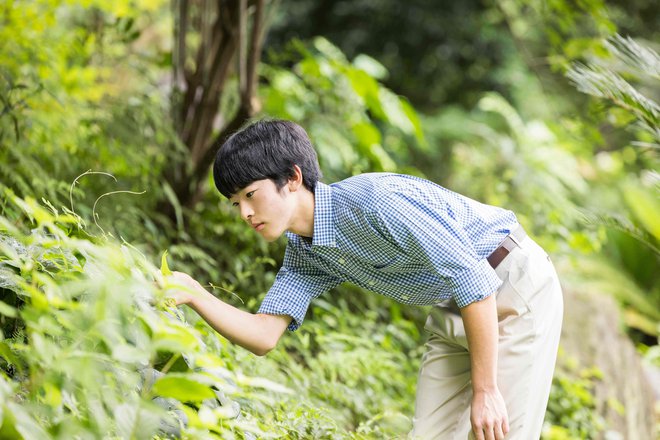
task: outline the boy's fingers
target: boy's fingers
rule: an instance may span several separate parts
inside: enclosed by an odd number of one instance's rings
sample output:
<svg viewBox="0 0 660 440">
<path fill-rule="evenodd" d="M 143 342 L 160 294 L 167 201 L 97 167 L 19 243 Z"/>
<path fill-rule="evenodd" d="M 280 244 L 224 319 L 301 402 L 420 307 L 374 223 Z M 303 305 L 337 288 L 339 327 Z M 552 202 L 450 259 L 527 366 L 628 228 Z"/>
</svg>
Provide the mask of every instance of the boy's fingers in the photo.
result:
<svg viewBox="0 0 660 440">
<path fill-rule="evenodd" d="M 160 271 L 158 270 L 156 270 L 152 272 L 152 276 L 154 280 L 154 281 L 158 287 L 162 287 L 164 283 L 164 277 Z"/>
<path fill-rule="evenodd" d="M 154 279 L 162 279 L 163 277 L 162 273 L 160 270 L 156 269 L 152 271 L 152 275 Z"/>
</svg>

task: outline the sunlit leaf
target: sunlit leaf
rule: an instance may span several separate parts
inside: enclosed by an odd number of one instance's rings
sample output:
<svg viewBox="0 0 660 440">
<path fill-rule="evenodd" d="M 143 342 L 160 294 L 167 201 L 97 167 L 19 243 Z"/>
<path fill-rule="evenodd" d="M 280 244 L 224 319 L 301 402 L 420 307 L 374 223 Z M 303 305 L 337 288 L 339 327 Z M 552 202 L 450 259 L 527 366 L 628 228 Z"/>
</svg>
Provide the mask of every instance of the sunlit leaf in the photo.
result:
<svg viewBox="0 0 660 440">
<path fill-rule="evenodd" d="M 157 380 L 153 387 L 153 393 L 163 397 L 171 397 L 183 402 L 197 402 L 216 397 L 214 391 L 205 383 L 200 382 L 196 380 L 189 375 L 183 374 L 171 373 Z"/>
<path fill-rule="evenodd" d="M 357 68 L 364 71 L 374 78 L 378 80 L 383 80 L 387 78 L 388 74 L 386 67 L 375 59 L 367 55 L 363 54 L 360 54 L 355 57 L 353 61 L 353 65 Z"/>
<path fill-rule="evenodd" d="M 26 409 L 19 405 L 12 402 L 6 402 L 6 411 L 11 413 L 14 420 L 14 427 L 21 435 L 25 439 L 48 439 L 50 437 L 43 427 L 39 425 L 36 419 L 32 417 Z"/>
<path fill-rule="evenodd" d="M 660 241 L 660 203 L 659 192 L 655 189 L 651 189 L 645 190 L 644 188 L 631 184 L 624 186 L 623 195 L 628 205 L 643 227 L 652 235 Z"/>
<path fill-rule="evenodd" d="M 169 251 L 165 250 L 162 255 L 161 258 L 161 265 L 160 270 L 162 275 L 165 276 L 169 276 L 173 274 L 171 270 L 170 271 L 167 261 L 167 257 L 166 259 L 168 252 Z"/>
<path fill-rule="evenodd" d="M 22 371 L 22 365 L 21 361 L 18 356 L 13 353 L 9 345 L 4 341 L 0 341 L 0 357 L 4 358 L 6 362 L 10 364 L 15 366 L 21 373 Z"/>
<path fill-rule="evenodd" d="M 135 438 L 153 438 L 159 427 L 160 418 L 159 415 L 148 409 L 140 406 L 139 403 L 123 403 L 114 408 L 114 416 L 119 434 L 124 438 L 128 439 Z"/>
<path fill-rule="evenodd" d="M 0 314 L 13 318 L 17 317 L 17 309 L 0 300 Z"/>
<path fill-rule="evenodd" d="M 362 122 L 357 124 L 353 125 L 352 129 L 360 143 L 366 146 L 370 146 L 376 144 L 381 144 L 381 135 L 377 128 L 373 125 L 366 122 Z"/>
</svg>

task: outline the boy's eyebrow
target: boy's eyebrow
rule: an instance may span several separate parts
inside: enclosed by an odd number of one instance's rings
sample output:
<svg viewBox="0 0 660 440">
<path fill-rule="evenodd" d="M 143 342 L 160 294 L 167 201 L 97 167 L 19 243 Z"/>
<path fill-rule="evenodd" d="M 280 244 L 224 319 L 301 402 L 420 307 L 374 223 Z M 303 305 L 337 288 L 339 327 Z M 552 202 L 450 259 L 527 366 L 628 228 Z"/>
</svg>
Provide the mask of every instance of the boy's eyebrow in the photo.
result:
<svg viewBox="0 0 660 440">
<path fill-rule="evenodd" d="M 250 184 L 245 187 L 238 190 L 233 194 L 230 195 L 228 199 L 231 200 L 235 197 L 239 196 L 241 192 L 250 192 L 252 191 L 248 188 L 253 184 Z M 252 189 L 252 190 L 256 190 L 256 188 Z"/>
</svg>

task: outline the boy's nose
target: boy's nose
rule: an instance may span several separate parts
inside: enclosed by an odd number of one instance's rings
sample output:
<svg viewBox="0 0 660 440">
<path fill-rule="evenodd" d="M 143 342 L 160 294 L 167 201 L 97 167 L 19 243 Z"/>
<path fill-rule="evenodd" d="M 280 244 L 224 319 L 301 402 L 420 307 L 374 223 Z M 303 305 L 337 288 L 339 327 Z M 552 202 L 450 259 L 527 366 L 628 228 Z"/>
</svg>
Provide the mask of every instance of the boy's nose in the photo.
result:
<svg viewBox="0 0 660 440">
<path fill-rule="evenodd" d="M 240 209 L 240 214 L 242 219 L 249 222 L 254 213 L 250 206 L 247 204 L 241 204 Z"/>
</svg>

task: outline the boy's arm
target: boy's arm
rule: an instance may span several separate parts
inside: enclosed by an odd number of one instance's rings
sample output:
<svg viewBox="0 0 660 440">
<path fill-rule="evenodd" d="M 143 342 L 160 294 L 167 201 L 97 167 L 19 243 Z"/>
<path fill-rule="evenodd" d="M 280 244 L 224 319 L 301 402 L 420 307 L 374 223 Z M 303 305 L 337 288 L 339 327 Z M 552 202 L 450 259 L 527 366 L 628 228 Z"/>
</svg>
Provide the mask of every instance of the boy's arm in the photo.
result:
<svg viewBox="0 0 660 440">
<path fill-rule="evenodd" d="M 175 290 L 171 293 L 178 304 L 186 304 L 192 308 L 213 328 L 224 337 L 235 343 L 260 356 L 264 355 L 274 348 L 291 321 L 291 317 L 284 315 L 252 314 L 241 310 L 222 301 L 207 291 L 195 280 L 185 273 L 174 272 L 170 279 L 171 284 L 181 285 L 185 289 Z"/>
<path fill-rule="evenodd" d="M 491 439 L 502 439 L 509 430 L 507 411 L 504 400 L 497 386 L 498 328 L 497 311 L 494 293 L 481 301 L 474 302 L 460 309 L 466 333 L 470 354 L 473 395 L 471 409 L 471 421 L 476 440 Z"/>
</svg>

